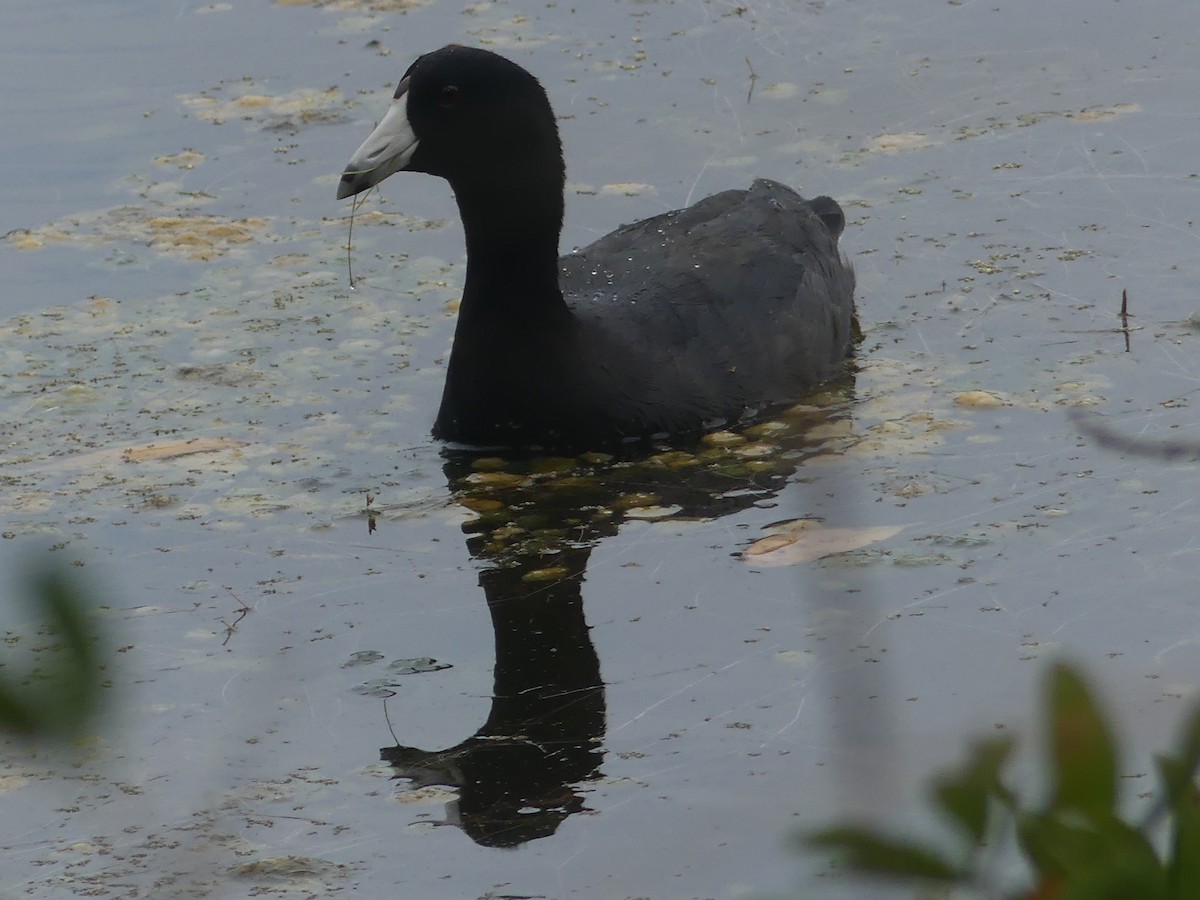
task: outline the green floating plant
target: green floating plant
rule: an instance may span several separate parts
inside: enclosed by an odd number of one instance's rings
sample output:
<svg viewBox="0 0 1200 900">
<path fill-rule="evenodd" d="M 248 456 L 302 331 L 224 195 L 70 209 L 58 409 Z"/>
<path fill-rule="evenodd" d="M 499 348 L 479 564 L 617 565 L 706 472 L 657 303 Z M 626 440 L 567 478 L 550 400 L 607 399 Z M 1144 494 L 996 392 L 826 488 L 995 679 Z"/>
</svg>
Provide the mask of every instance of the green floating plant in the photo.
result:
<svg viewBox="0 0 1200 900">
<path fill-rule="evenodd" d="M 31 673 L 20 675 L 13 672 L 10 664 L 0 662 L 0 731 L 28 736 L 67 739 L 80 733 L 88 721 L 100 709 L 105 681 L 101 634 L 84 593 L 70 577 L 59 571 L 44 571 L 28 577 L 27 601 L 32 601 L 55 642 L 40 654 L 40 663 Z"/>
<path fill-rule="evenodd" d="M 958 844 L 950 849 L 885 835 L 871 828 L 845 825 L 819 830 L 802 839 L 810 847 L 833 851 L 855 873 L 915 887 L 939 886 L 960 896 L 1002 896 L 1033 900 L 1189 900 L 1200 897 L 1200 798 L 1194 780 L 1200 759 L 1200 708 L 1194 708 L 1185 721 L 1183 733 L 1174 752 L 1155 757 L 1161 789 L 1150 812 L 1134 825 L 1121 816 L 1118 806 L 1118 748 L 1112 729 L 1083 676 L 1070 665 L 1058 664 L 1049 673 L 1044 693 L 1049 793 L 1041 807 L 1030 807 L 1002 782 L 1002 773 L 1012 754 L 1015 742 L 1005 737 L 973 743 L 962 765 L 934 777 L 930 794 L 935 810 L 951 825 Z M 1014 836 L 1032 874 L 1032 883 L 1015 893 L 995 894 L 986 887 L 998 881 L 1000 864 L 989 851 Z"/>
</svg>

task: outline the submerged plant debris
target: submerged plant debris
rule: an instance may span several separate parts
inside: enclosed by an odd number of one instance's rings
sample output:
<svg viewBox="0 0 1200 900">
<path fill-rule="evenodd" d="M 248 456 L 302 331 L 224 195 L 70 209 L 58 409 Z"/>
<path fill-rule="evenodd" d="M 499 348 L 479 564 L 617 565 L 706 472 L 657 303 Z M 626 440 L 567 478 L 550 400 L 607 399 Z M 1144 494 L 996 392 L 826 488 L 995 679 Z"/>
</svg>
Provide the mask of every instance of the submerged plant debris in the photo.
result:
<svg viewBox="0 0 1200 900">
<path fill-rule="evenodd" d="M 263 92 L 253 79 L 248 78 L 224 83 L 200 94 L 179 96 L 179 101 L 193 116 L 216 125 L 240 121 L 262 129 L 287 131 L 292 134 L 304 127 L 337 123 L 346 120 L 346 100 L 337 89 L 316 90 L 303 87 L 278 96 Z"/>
<path fill-rule="evenodd" d="M 68 221 L 51 223 L 11 233 L 8 239 L 18 250 L 39 250 L 50 244 L 71 244 L 93 247 L 120 242 L 139 244 L 159 253 L 178 256 L 192 261 L 207 262 L 228 255 L 235 247 L 253 242 L 264 242 L 270 238 L 269 220 L 265 218 L 228 219 L 194 212 L 179 214 L 160 208 L 126 206 L 107 211 L 77 214 Z"/>
</svg>

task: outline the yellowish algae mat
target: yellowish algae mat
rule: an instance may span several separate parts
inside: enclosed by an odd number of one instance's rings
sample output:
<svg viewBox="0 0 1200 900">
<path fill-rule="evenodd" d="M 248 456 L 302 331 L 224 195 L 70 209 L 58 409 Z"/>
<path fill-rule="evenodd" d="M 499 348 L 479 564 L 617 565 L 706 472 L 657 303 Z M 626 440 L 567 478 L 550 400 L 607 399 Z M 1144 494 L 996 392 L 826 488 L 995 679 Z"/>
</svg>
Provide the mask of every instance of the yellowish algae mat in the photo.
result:
<svg viewBox="0 0 1200 900">
<path fill-rule="evenodd" d="M 143 300 L 98 297 L 0 323 L 0 440 L 5 448 L 0 464 L 9 516 L 6 534 L 20 533 L 24 517 L 41 514 L 102 516 L 121 508 L 173 509 L 179 518 L 222 518 L 222 508 L 239 516 L 286 507 L 314 508 L 319 501 L 298 484 L 323 472 L 348 448 L 385 457 L 387 440 L 377 441 L 369 431 L 394 427 L 388 417 L 408 417 L 412 403 L 407 389 L 410 340 L 443 313 L 448 271 L 435 261 L 415 261 L 409 268 L 426 274 L 425 287 L 406 292 L 366 288 L 349 292 L 344 274 L 319 267 L 301 250 L 262 263 L 247 257 L 226 268 L 196 268 L 196 285 L 177 293 Z M 142 252 L 173 254 L 177 248 L 150 242 Z M 114 237 L 103 229 L 85 232 L 91 242 Z M 332 241 L 342 225 L 329 228 Z M 342 415 L 352 405 L 360 414 Z M 421 304 L 422 289 L 432 296 Z"/>
<path fill-rule="evenodd" d="M 25 514 L 143 507 L 174 511 L 178 518 L 220 520 L 290 508 L 316 510 L 325 501 L 296 486 L 332 470 L 348 448 L 383 468 L 396 435 L 426 435 L 432 409 L 413 414 L 411 379 L 440 379 L 440 367 L 411 368 L 411 340 L 454 306 L 458 269 L 438 259 L 406 258 L 394 232 L 444 226 L 371 206 L 357 217 L 355 254 L 397 258 L 378 283 L 402 267 L 403 290 L 366 288 L 352 293 L 341 267 L 345 220 L 299 221 L 273 216 L 225 216 L 214 212 L 218 197 L 189 187 L 189 175 L 211 161 L 204 149 L 186 148 L 154 157 L 146 172 L 124 181 L 134 201 L 9 233 L 10 246 L 29 253 L 64 244 L 88 252 L 117 250 L 120 264 L 151 264 L 159 258 L 194 267 L 195 283 L 176 293 L 148 300 L 100 296 L 0 324 L 4 456 L 0 468 L 14 510 Z M 921 357 L 888 357 L 874 350 L 864 355 L 852 425 L 838 453 L 886 476 L 896 460 L 933 452 L 955 433 L 986 443 L 990 419 L 1010 411 L 1100 404 L 1106 387 L 1067 369 L 1082 360 L 1064 360 L 1014 385 L 982 384 L 969 365 L 939 357 L 934 372 Z M 285 163 L 295 147 L 285 139 L 303 128 L 348 120 L 347 110 L 376 97 L 347 98 L 336 88 L 272 92 L 256 79 L 240 77 L 176 98 L 184 115 L 206 122 L 281 135 L 276 151 Z M 1043 256 L 1025 250 L 964 263 L 959 285 L 929 310 L 984 315 L 995 301 L 972 297 L 975 277 L 1003 275 L 1022 261 L 1038 266 Z M 1091 122 L 1136 112 L 1135 105 L 1119 104 L 994 123 L 995 128 L 1024 127 L 1055 117 Z M 931 140 L 918 133 L 881 136 L 863 152 L 924 151 L 952 138 L 978 137 L 947 132 Z M 880 489 L 903 500 L 936 490 L 933 479 L 884 477 Z M 629 196 L 655 193 L 654 185 L 632 182 L 572 186 L 575 193 Z M 314 4 L 376 13 L 397 3 Z M 494 12 L 484 7 L 467 13 L 485 31 L 496 24 Z M 765 439 L 735 451 L 770 456 L 775 446 Z M 510 37 L 532 25 L 507 22 Z M 359 499 L 345 499 L 342 511 L 362 507 Z M 763 96 L 789 95 L 766 84 Z M 755 159 L 736 157 L 729 164 L 746 165 Z"/>
<path fill-rule="evenodd" d="M 45 513 L 99 515 L 119 508 L 170 510 L 180 519 L 222 519 L 295 508 L 316 512 L 330 502 L 305 488 L 306 479 L 325 476 L 350 449 L 367 467 L 359 476 L 385 470 L 396 443 L 426 433 L 433 410 L 412 410 L 412 379 L 441 379 L 441 366 L 419 371 L 410 367 L 411 344 L 443 310 L 447 273 L 428 262 L 428 282 L 440 285 L 426 315 L 406 312 L 412 298 L 380 290 L 347 291 L 338 272 L 296 272 L 306 257 L 302 253 L 276 264 L 204 271 L 200 285 L 182 293 L 146 300 L 100 298 L 13 319 L 0 326 L 0 359 L 3 455 L 0 470 L 15 519 Z M 994 417 L 1015 409 L 1042 412 L 1101 402 L 1103 385 L 1045 373 L 1022 392 L 975 389 L 969 367 L 946 364 L 929 373 L 920 362 L 874 356 L 863 360 L 851 421 L 829 425 L 840 455 L 869 470 L 885 472 L 899 460 L 929 454 L 954 433 L 985 441 Z M 753 431 L 753 440 L 730 434 L 729 457 L 749 461 L 776 453 L 769 422 Z M 882 489 L 909 499 L 934 488 L 910 476 Z M 361 499 L 346 497 L 332 515 L 362 509 Z"/>
<path fill-rule="evenodd" d="M 403 256 L 376 265 L 359 289 L 351 292 L 346 267 L 347 219 L 340 214 L 317 222 L 283 215 L 223 215 L 219 196 L 193 186 L 207 184 L 212 151 L 191 147 L 153 156 L 143 170 L 114 183 L 125 202 L 14 230 L 5 236 L 11 253 L 79 252 L 79 265 L 97 268 L 96 295 L 0 323 L 0 442 L 0 470 L 9 516 L 5 537 L 44 528 L 37 522 L 101 519 L 115 510 L 146 508 L 173 512 L 177 518 L 225 523 L 288 508 L 314 510 L 327 503 L 300 486 L 337 468 L 334 462 L 350 450 L 386 469 L 386 442 L 375 435 L 411 414 L 409 356 L 413 335 L 446 314 L 447 302 L 457 294 L 458 268 L 441 260 Z M 341 120 L 351 104 L 336 90 L 297 89 L 273 95 L 252 79 L 231 79 L 203 92 L 176 97 L 186 116 L 279 134 L 273 158 L 285 163 L 298 145 L 289 138 L 302 128 Z M 398 231 L 440 228 L 445 224 L 373 209 L 357 217 L 354 253 L 391 257 Z M 125 267 L 159 272 L 158 284 L 178 283 L 180 289 L 157 297 L 106 296 L 104 270 Z M 353 405 L 362 415 L 342 415 Z"/>
<path fill-rule="evenodd" d="M 117 241 L 136 241 L 161 252 L 200 262 L 210 261 L 227 256 L 236 245 L 273 240 L 268 219 L 259 217 L 231 219 L 189 211 L 170 212 L 161 207 L 122 206 L 111 210 L 79 213 L 67 220 L 13 232 L 8 239 L 18 250 L 37 250 L 52 244 L 75 244 L 94 248 Z"/>
</svg>

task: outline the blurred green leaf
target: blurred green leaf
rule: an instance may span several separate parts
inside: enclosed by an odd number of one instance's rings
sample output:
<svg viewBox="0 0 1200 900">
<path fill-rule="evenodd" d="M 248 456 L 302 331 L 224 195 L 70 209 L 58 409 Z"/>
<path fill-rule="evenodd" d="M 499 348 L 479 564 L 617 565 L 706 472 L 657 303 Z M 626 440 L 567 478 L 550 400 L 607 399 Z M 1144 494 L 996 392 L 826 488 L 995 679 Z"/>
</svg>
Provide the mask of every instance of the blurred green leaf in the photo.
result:
<svg viewBox="0 0 1200 900">
<path fill-rule="evenodd" d="M 836 827 L 811 833 L 804 840 L 809 846 L 837 852 L 847 867 L 859 873 L 911 881 L 931 881 L 945 883 L 962 883 L 965 873 L 941 857 L 936 850 L 911 842 L 877 835 L 867 829 L 852 827 Z"/>
<path fill-rule="evenodd" d="M 1172 900 L 1165 869 L 1150 847 L 1143 841 L 1128 844 L 1121 842 L 1106 842 L 1107 854 L 1093 861 L 1092 865 L 1078 872 L 1068 882 L 1060 900 Z"/>
<path fill-rule="evenodd" d="M 1192 776 L 1200 764 L 1200 706 L 1194 705 L 1184 722 L 1178 757 L 1179 764 Z"/>
<path fill-rule="evenodd" d="M 1121 858 L 1103 862 L 1066 885 L 1059 895 L 1059 900 L 1172 900 L 1161 869 L 1150 865 L 1146 861 Z"/>
<path fill-rule="evenodd" d="M 971 746 L 964 763 L 935 777 L 931 796 L 939 811 L 973 839 L 972 851 L 956 866 L 938 849 L 882 836 L 870 830 L 846 827 L 819 832 L 808 839 L 808 845 L 840 851 L 851 869 L 902 884 L 930 882 L 948 886 L 968 886 L 989 883 L 987 846 L 1015 830 L 1018 844 L 1031 868 L 1031 886 L 1020 895 L 1025 900 L 1200 900 L 1200 794 L 1195 781 L 1200 762 L 1200 708 L 1194 709 L 1185 721 L 1176 752 L 1156 758 L 1162 788 L 1158 805 L 1135 827 L 1119 816 L 1117 808 L 1117 743 L 1083 676 L 1068 665 L 1058 665 L 1050 672 L 1045 691 L 1045 721 L 1048 732 L 1047 772 L 1052 789 L 1044 807 L 1036 811 L 1020 807 L 1018 796 L 1000 781 L 1014 747 L 1008 738 L 981 740 Z M 1163 816 L 1168 817 L 1170 845 L 1165 856 L 1156 850 Z M 1010 811 L 1012 820 L 997 818 L 1000 809 Z"/>
<path fill-rule="evenodd" d="M 933 795 L 939 807 L 945 814 L 966 831 L 974 844 L 980 843 L 986 833 L 990 802 L 1002 791 L 999 780 L 1000 771 L 1010 757 L 1014 744 L 1010 738 L 1003 737 L 974 742 L 964 764 L 955 770 L 935 778 L 933 784 Z"/>
<path fill-rule="evenodd" d="M 1115 807 L 1117 791 L 1117 767 L 1115 746 L 1110 727 L 1098 708 L 1088 687 L 1080 674 L 1070 666 L 1059 663 L 1051 671 L 1046 693 L 1047 718 L 1046 726 L 1050 739 L 1054 781 L 1052 808 L 1077 810 L 1102 819 L 1111 815 Z"/>
<path fill-rule="evenodd" d="M 36 705 L 28 691 L 23 693 L 18 689 L 12 688 L 0 680 L 0 731 L 7 731 L 24 734 L 32 733 L 37 730 L 38 716 Z"/>
<path fill-rule="evenodd" d="M 1157 761 L 1162 782 L 1166 785 L 1175 785 L 1175 789 L 1165 788 L 1170 794 L 1170 810 L 1173 817 L 1167 874 L 1172 896 L 1176 898 L 1200 897 L 1200 798 L 1192 780 L 1193 771 L 1179 760 L 1161 756 Z"/>
<path fill-rule="evenodd" d="M 1017 836 L 1022 848 L 1040 874 L 1067 878 L 1104 854 L 1104 849 L 1099 835 L 1092 829 L 1067 825 L 1056 816 L 1037 813 L 1022 813 L 1017 816 Z"/>
<path fill-rule="evenodd" d="M 1193 790 L 1192 781 L 1192 772 L 1182 764 L 1178 758 L 1160 754 L 1155 757 L 1155 762 L 1163 788 L 1161 802 L 1164 807 L 1169 810 L 1174 808 L 1179 797 L 1186 796 L 1189 791 Z M 1156 808 L 1154 813 L 1158 814 L 1162 811 Z"/>
<path fill-rule="evenodd" d="M 1159 773 L 1170 790 L 1170 797 L 1174 798 L 1185 792 L 1192 793 L 1193 789 L 1192 781 L 1196 772 L 1196 768 L 1200 767 L 1200 707 L 1194 704 L 1183 723 L 1183 731 L 1180 741 L 1180 749 L 1174 758 L 1175 766 L 1170 774 L 1159 766 Z"/>
<path fill-rule="evenodd" d="M 38 680 L 16 678 L 6 666 L 0 672 L 0 728 L 15 733 L 63 738 L 78 733 L 100 706 L 102 685 L 101 638 L 99 627 L 89 614 L 89 604 L 84 593 L 72 579 L 62 572 L 47 569 L 27 578 L 28 588 L 26 600 L 36 608 L 51 634 L 58 639 L 53 648 L 44 654 Z"/>
<path fill-rule="evenodd" d="M 1168 897 L 1166 871 L 1143 833 L 1115 817 L 1084 818 L 1072 812 L 1065 815 L 1027 814 L 1019 817 L 1018 836 L 1039 877 L 1039 882 L 1056 884 L 1060 900 L 1164 900 Z"/>
</svg>

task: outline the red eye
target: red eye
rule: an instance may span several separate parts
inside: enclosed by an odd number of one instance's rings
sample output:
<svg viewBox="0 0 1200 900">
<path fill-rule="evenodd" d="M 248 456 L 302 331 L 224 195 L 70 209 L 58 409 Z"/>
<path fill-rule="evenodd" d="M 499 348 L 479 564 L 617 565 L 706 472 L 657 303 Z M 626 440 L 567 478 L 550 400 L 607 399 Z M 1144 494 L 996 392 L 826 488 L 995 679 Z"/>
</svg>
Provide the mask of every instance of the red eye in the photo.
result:
<svg viewBox="0 0 1200 900">
<path fill-rule="evenodd" d="M 459 101 L 461 92 L 457 86 L 451 85 L 447 85 L 442 87 L 439 93 L 438 100 L 439 104 L 444 107 L 451 107 L 456 105 Z"/>
</svg>

